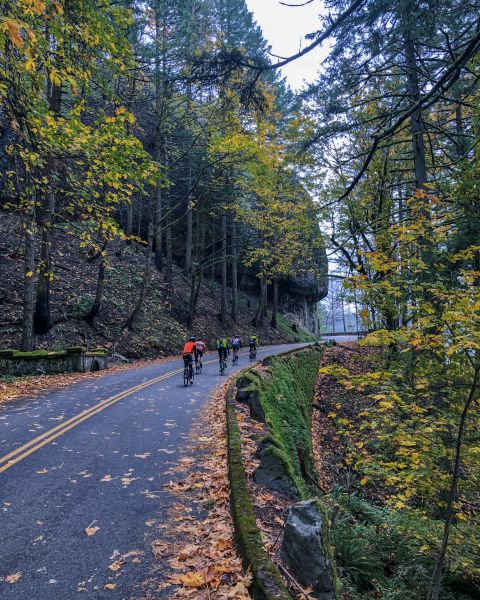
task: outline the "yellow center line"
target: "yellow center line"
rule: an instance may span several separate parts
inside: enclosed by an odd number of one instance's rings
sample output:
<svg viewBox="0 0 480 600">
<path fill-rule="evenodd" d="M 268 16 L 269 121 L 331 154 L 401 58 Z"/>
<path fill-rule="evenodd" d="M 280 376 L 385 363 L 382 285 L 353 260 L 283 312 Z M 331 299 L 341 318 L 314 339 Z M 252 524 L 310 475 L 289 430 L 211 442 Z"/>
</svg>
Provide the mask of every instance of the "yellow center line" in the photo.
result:
<svg viewBox="0 0 480 600">
<path fill-rule="evenodd" d="M 0 473 L 2 473 L 14 465 L 84 421 L 88 419 L 130 395 L 171 377 L 175 375 L 183 372 L 183 367 L 153 379 L 144 382 L 99 402 L 96 404 L 36 437 L 0 458 Z M 216 362 L 216 360 L 209 360 L 202 364 L 210 364 Z"/>
</svg>

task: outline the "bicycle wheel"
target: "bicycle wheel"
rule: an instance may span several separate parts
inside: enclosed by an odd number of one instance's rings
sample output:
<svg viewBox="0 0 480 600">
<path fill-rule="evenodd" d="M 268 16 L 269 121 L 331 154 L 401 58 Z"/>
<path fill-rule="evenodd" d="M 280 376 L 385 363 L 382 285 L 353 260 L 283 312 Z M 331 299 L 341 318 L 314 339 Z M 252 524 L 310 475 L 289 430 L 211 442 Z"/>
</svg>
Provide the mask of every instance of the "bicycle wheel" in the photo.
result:
<svg viewBox="0 0 480 600">
<path fill-rule="evenodd" d="M 224 364 L 223 360 L 221 361 L 220 362 L 220 375 L 223 375 L 224 373 Z"/>
<path fill-rule="evenodd" d="M 193 385 L 195 376 L 194 370 L 192 365 L 190 372 L 190 385 Z"/>
<path fill-rule="evenodd" d="M 183 374 L 184 380 L 184 386 L 187 387 L 189 383 L 189 374 L 188 369 L 186 366 L 184 369 L 184 376 Z"/>
</svg>

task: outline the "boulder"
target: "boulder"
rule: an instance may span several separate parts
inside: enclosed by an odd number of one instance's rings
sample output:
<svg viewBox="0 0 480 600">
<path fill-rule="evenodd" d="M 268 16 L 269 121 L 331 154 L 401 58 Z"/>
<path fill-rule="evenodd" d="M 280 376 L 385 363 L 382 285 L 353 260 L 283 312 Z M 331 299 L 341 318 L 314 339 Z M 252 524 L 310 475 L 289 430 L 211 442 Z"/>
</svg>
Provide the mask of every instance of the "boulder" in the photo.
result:
<svg viewBox="0 0 480 600">
<path fill-rule="evenodd" d="M 270 489 L 276 491 L 289 498 L 293 499 L 297 499 L 298 495 L 296 487 L 288 469 L 288 466 L 282 455 L 282 451 L 268 438 L 262 441 L 257 451 L 257 455 L 261 462 L 259 466 L 255 470 L 253 474 L 254 481 L 259 484 L 264 485 Z"/>
<path fill-rule="evenodd" d="M 242 377 L 237 383 L 237 392 L 236 397 L 237 401 L 247 404 L 250 410 L 250 416 L 254 419 L 262 423 L 265 423 L 265 413 L 259 397 L 259 393 L 256 387 L 253 385 L 251 380 Z"/>
<path fill-rule="evenodd" d="M 282 559 L 300 584 L 305 587 L 312 587 L 311 596 L 319 600 L 335 600 L 336 576 L 329 539 L 329 530 L 328 521 L 325 511 L 317 500 L 301 501 L 294 505 L 289 511 L 285 527 L 281 552 Z"/>
</svg>

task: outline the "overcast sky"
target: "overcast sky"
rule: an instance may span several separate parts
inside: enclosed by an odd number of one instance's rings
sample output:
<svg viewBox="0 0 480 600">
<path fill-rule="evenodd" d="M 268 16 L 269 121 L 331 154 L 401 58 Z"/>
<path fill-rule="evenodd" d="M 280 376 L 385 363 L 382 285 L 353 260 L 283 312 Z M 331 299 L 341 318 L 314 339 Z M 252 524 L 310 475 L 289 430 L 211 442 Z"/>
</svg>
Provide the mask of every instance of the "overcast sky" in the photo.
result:
<svg viewBox="0 0 480 600">
<path fill-rule="evenodd" d="M 273 53 L 282 56 L 290 56 L 306 46 L 309 42 L 304 38 L 305 34 L 320 30 L 319 14 L 323 6 L 322 0 L 315 0 L 306 6 L 293 8 L 281 5 L 279 0 L 246 0 L 248 7 L 254 15 L 256 21 L 261 27 L 266 38 L 271 45 Z M 302 87 L 304 80 L 310 82 L 314 80 L 322 60 L 325 55 L 325 49 L 320 48 L 314 50 L 303 57 L 286 66 L 283 71 L 293 89 L 298 89 Z M 288 0 L 291 4 L 300 3 L 300 0 Z"/>
</svg>

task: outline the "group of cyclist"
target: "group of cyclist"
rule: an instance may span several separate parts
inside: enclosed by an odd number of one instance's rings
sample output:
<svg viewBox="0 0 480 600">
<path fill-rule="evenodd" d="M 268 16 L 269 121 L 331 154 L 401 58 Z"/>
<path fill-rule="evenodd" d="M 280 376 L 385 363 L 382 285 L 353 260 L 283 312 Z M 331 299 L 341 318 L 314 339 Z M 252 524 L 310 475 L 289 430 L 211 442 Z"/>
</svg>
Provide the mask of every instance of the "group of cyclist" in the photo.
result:
<svg viewBox="0 0 480 600">
<path fill-rule="evenodd" d="M 189 370 L 190 376 L 190 383 L 193 383 L 194 376 L 193 367 L 194 362 L 197 369 L 202 366 L 202 359 L 206 351 L 206 345 L 202 337 L 197 338 L 193 336 L 185 343 L 182 354 L 185 368 Z M 225 337 L 219 337 L 216 343 L 216 349 L 218 353 L 220 366 L 220 372 L 223 373 L 227 365 L 227 358 L 232 350 L 232 363 L 236 365 L 239 353 L 243 346 L 242 340 L 240 336 L 236 335 L 230 341 Z M 250 352 L 250 360 L 254 360 L 259 344 L 257 334 L 249 336 L 248 345 Z"/>
</svg>

